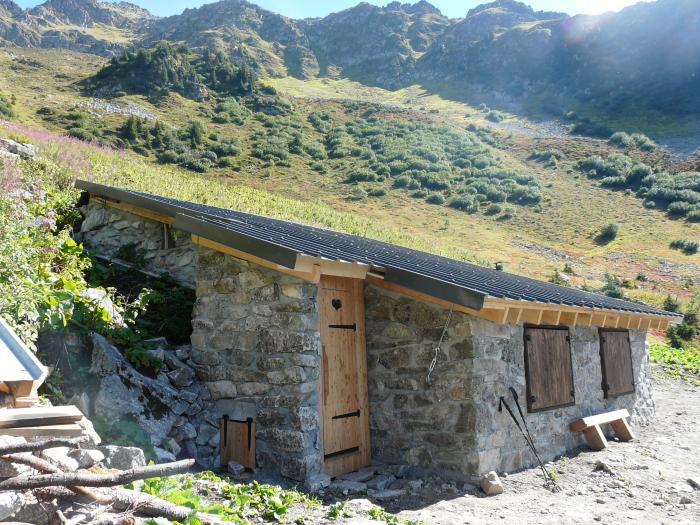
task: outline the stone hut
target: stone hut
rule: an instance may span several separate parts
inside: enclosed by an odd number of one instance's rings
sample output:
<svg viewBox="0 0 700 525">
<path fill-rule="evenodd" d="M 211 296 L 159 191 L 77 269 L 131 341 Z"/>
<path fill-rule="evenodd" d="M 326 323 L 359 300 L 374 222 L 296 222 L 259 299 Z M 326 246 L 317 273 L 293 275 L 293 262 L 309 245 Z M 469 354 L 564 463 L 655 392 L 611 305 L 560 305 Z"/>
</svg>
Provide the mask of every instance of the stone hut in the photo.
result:
<svg viewBox="0 0 700 525">
<path fill-rule="evenodd" d="M 113 257 L 123 245 L 134 244 L 145 252 L 145 270 L 168 273 L 197 291 L 192 318 L 192 359 L 215 400 L 216 416 L 246 422 L 256 465 L 310 485 L 369 464 L 373 460 L 410 466 L 467 480 L 491 470 L 510 471 L 535 464 L 535 458 L 505 411 L 498 412 L 499 400 L 512 387 L 519 396 L 533 439 L 544 461 L 583 445 L 583 436 L 569 430 L 569 422 L 585 416 L 626 407 L 634 424 L 646 424 L 655 412 L 650 390 L 650 367 L 645 335 L 650 328 L 662 329 L 677 319 L 673 314 L 643 305 L 585 292 L 355 236 L 264 217 L 85 182 L 77 182 L 84 192 L 81 237 L 85 245 L 102 256 Z"/>
</svg>

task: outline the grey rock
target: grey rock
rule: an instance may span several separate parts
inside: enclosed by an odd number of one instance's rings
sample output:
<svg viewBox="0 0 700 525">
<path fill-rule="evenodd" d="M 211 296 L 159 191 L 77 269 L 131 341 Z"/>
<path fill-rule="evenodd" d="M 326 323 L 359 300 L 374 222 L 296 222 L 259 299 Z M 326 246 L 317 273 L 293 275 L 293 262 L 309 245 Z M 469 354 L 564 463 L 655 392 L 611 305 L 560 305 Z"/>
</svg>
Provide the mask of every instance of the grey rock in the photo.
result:
<svg viewBox="0 0 700 525">
<path fill-rule="evenodd" d="M 185 361 L 189 359 L 191 355 L 192 350 L 192 346 L 190 345 L 184 345 L 179 347 L 175 350 L 175 354 L 177 358 L 183 361 Z"/>
<path fill-rule="evenodd" d="M 611 475 L 616 475 L 615 471 L 609 464 L 604 461 L 599 459 L 600 460 L 596 460 L 595 466 L 595 470 L 599 471 L 603 471 Z"/>
<path fill-rule="evenodd" d="M 183 363 L 182 367 L 172 371 L 167 374 L 170 381 L 175 387 L 185 387 L 191 385 L 195 378 L 195 371 Z"/>
<path fill-rule="evenodd" d="M 89 441 L 92 446 L 96 446 L 100 445 L 102 441 L 100 437 L 94 429 L 92 422 L 88 418 L 84 417 L 76 423 L 82 428 L 82 435 L 88 437 Z"/>
<path fill-rule="evenodd" d="M 126 470 L 147 465 L 145 455 L 141 449 L 136 447 L 128 447 L 112 445 L 107 445 L 99 448 L 106 458 L 103 461 L 104 467 L 122 470 Z"/>
<path fill-rule="evenodd" d="M 68 452 L 69 456 L 77 461 L 79 468 L 83 469 L 91 467 L 101 462 L 105 459 L 105 455 L 101 451 L 94 449 L 73 449 Z"/>
<path fill-rule="evenodd" d="M 356 482 L 357 481 L 338 480 L 334 480 L 330 485 L 330 489 L 336 492 L 340 492 L 346 495 L 350 494 L 354 494 L 366 492 L 367 488 L 366 483 Z"/>
<path fill-rule="evenodd" d="M 199 428 L 196 437 L 196 445 L 204 445 L 208 443 L 215 435 L 219 433 L 219 429 L 213 426 L 208 423 L 203 423 Z"/>
<path fill-rule="evenodd" d="M 176 460 L 176 455 L 172 452 L 159 447 L 154 447 L 154 451 L 156 458 L 156 463 L 164 463 L 171 462 Z"/>
<path fill-rule="evenodd" d="M 49 501 L 39 500 L 30 492 L 25 492 L 24 495 L 25 500 L 23 505 L 14 515 L 12 520 L 18 523 L 28 523 L 34 525 L 49 525 L 54 517 L 58 508 L 56 500 Z"/>
<path fill-rule="evenodd" d="M 176 440 L 170 437 L 163 441 L 163 448 L 171 452 L 176 456 L 180 453 L 181 447 Z"/>
<path fill-rule="evenodd" d="M 57 447 L 53 448 L 47 449 L 41 451 L 41 456 L 66 471 L 75 471 L 79 469 L 79 462 L 74 458 L 69 456 L 70 449 L 67 447 Z"/>
<path fill-rule="evenodd" d="M 384 490 L 388 488 L 396 479 L 393 475 L 381 474 L 368 481 L 367 485 L 369 489 L 378 490 Z"/>
<path fill-rule="evenodd" d="M 27 466 L 3 461 L 0 461 L 0 478 L 11 477 L 35 472 L 34 470 Z M 26 443 L 27 441 L 24 437 L 10 436 L 4 436 L 0 435 L 0 446 L 14 445 Z"/>
<path fill-rule="evenodd" d="M 93 346 L 91 371 L 97 379 L 97 390 L 94 400 L 94 410 L 107 420 L 115 421 L 128 420 L 136 421 L 153 443 L 158 445 L 168 435 L 177 416 L 185 411 L 188 405 L 180 399 L 177 391 L 170 386 L 141 374 L 124 358 L 122 354 L 101 335 L 92 333 L 91 337 Z"/>
<path fill-rule="evenodd" d="M 150 348 L 155 349 L 167 347 L 168 345 L 167 339 L 164 337 L 154 337 L 156 338 L 147 339 L 142 342 Z"/>
<path fill-rule="evenodd" d="M 30 144 L 24 144 L 8 139 L 0 138 L 0 150 L 3 150 L 19 156 L 25 159 L 36 159 L 37 151 L 36 147 Z"/>
<path fill-rule="evenodd" d="M 680 497 L 680 504 L 686 505 L 695 503 L 695 500 L 692 498 L 686 495 Z"/>
<path fill-rule="evenodd" d="M 323 473 L 321 474 L 317 474 L 310 477 L 305 481 L 304 486 L 305 489 L 312 493 L 318 492 L 324 489 L 329 487 L 331 483 L 331 478 L 327 474 Z"/>
<path fill-rule="evenodd" d="M 371 497 L 379 501 L 399 498 L 405 495 L 406 491 L 402 489 L 392 489 L 386 490 L 376 492 L 371 494 Z"/>
<path fill-rule="evenodd" d="M 235 461 L 229 461 L 227 464 L 227 469 L 228 473 L 235 477 L 237 477 L 245 473 L 245 467 L 239 463 Z"/>
<path fill-rule="evenodd" d="M 23 493 L 12 491 L 6 491 L 4 492 L 0 492 L 0 520 L 4 520 L 19 511 L 24 505 L 26 500 Z"/>
<path fill-rule="evenodd" d="M 74 405 L 79 409 L 81 413 L 88 417 L 90 416 L 90 398 L 86 392 L 82 392 L 80 395 L 76 394 L 71 397 L 68 401 L 68 405 Z"/>
<path fill-rule="evenodd" d="M 366 482 L 373 478 L 375 473 L 375 468 L 365 468 L 360 470 L 340 475 L 338 478 L 339 480 L 343 480 L 359 482 Z"/>
<path fill-rule="evenodd" d="M 495 471 L 491 471 L 480 479 L 480 486 L 483 492 L 488 496 L 492 496 L 502 494 L 504 490 L 502 483 L 500 479 Z"/>
</svg>

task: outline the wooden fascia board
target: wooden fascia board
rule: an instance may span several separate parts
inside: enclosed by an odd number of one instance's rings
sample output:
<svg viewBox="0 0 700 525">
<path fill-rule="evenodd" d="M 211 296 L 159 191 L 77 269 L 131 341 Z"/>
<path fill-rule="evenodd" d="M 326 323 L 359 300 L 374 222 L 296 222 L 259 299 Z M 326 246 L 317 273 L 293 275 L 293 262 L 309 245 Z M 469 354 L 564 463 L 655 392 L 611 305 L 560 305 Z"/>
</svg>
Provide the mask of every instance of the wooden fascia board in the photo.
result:
<svg viewBox="0 0 700 525">
<path fill-rule="evenodd" d="M 174 222 L 174 218 L 160 213 L 149 210 L 127 203 L 113 200 L 100 196 L 90 194 L 90 201 L 101 204 L 152 220 L 170 225 Z"/>
<path fill-rule="evenodd" d="M 312 273 L 314 267 L 318 266 L 321 275 L 327 275 L 360 279 L 365 279 L 366 276 L 370 269 L 370 265 L 337 260 L 326 259 L 319 257 L 314 257 L 302 254 L 298 254 L 294 270 L 303 273 Z"/>
</svg>

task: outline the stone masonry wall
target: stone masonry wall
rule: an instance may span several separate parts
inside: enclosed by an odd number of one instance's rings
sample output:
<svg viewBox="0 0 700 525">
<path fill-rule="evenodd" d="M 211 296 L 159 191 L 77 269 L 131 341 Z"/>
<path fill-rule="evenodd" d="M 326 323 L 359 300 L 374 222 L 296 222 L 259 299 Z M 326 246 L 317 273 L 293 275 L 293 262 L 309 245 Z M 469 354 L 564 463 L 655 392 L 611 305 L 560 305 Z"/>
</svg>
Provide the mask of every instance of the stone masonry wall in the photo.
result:
<svg viewBox="0 0 700 525">
<path fill-rule="evenodd" d="M 166 272 L 183 284 L 194 288 L 196 268 L 196 248 L 191 241 L 189 234 L 172 229 L 168 245 L 165 249 L 164 227 L 162 223 L 92 201 L 81 210 L 85 217 L 80 230 L 80 240 L 89 248 L 93 249 L 97 253 L 111 258 L 115 257 L 121 246 L 134 245 L 144 259 L 143 268 L 156 273 Z"/>
<path fill-rule="evenodd" d="M 571 434 L 567 425 L 575 419 L 595 413 L 625 407 L 633 414 L 633 424 L 646 424 L 655 413 L 650 390 L 650 370 L 644 331 L 630 331 L 636 393 L 607 400 L 603 399 L 597 328 L 571 326 L 570 333 L 576 402 L 574 406 L 528 414 L 526 404 L 523 326 L 502 325 L 454 312 L 429 383 L 427 379 L 428 369 L 448 315 L 449 310 L 367 285 L 365 290 L 371 431 L 373 454 L 377 459 L 392 463 L 406 463 L 420 469 L 450 474 L 455 477 L 473 477 L 490 470 L 510 471 L 534 465 L 535 459 L 506 411 L 498 412 L 498 400 L 502 394 L 515 411 L 508 387 L 513 386 L 517 391 L 529 426 L 542 458 L 548 460 L 584 444 L 582 434 Z"/>
<path fill-rule="evenodd" d="M 296 480 L 311 483 L 322 476 L 323 456 L 322 452 L 317 389 L 320 366 L 320 338 L 316 298 L 317 286 L 208 249 L 200 248 L 196 275 L 197 299 L 193 313 L 192 356 L 199 377 L 205 381 L 215 401 L 216 417 L 227 414 L 234 419 L 254 418 L 257 426 L 257 465 Z"/>
</svg>

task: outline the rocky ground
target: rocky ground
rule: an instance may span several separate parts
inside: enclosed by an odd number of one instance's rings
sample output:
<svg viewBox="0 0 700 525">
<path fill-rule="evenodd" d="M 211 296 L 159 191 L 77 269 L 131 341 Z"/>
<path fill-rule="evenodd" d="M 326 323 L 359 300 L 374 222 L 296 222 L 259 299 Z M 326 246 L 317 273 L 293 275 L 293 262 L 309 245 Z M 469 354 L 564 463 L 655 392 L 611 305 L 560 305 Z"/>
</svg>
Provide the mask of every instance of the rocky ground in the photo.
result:
<svg viewBox="0 0 700 525">
<path fill-rule="evenodd" d="M 693 487 L 688 479 L 700 480 L 700 423 L 700 389 L 685 382 L 656 377 L 654 394 L 657 408 L 657 419 L 653 426 L 634 429 L 637 438 L 631 443 L 611 442 L 607 450 L 599 452 L 582 451 L 577 454 L 559 459 L 551 465 L 557 473 L 560 492 L 553 493 L 543 487 L 541 473 L 535 469 L 502 476 L 505 493 L 494 497 L 486 497 L 474 487 L 450 496 L 443 490 L 432 494 L 432 488 L 412 494 L 409 498 L 382 502 L 388 511 L 397 512 L 403 519 L 420 520 L 430 524 L 485 523 L 530 523 L 534 524 L 557 523 L 669 523 L 680 524 L 700 522 L 700 487 Z M 595 469 L 598 460 L 608 465 L 613 473 Z"/>
</svg>

